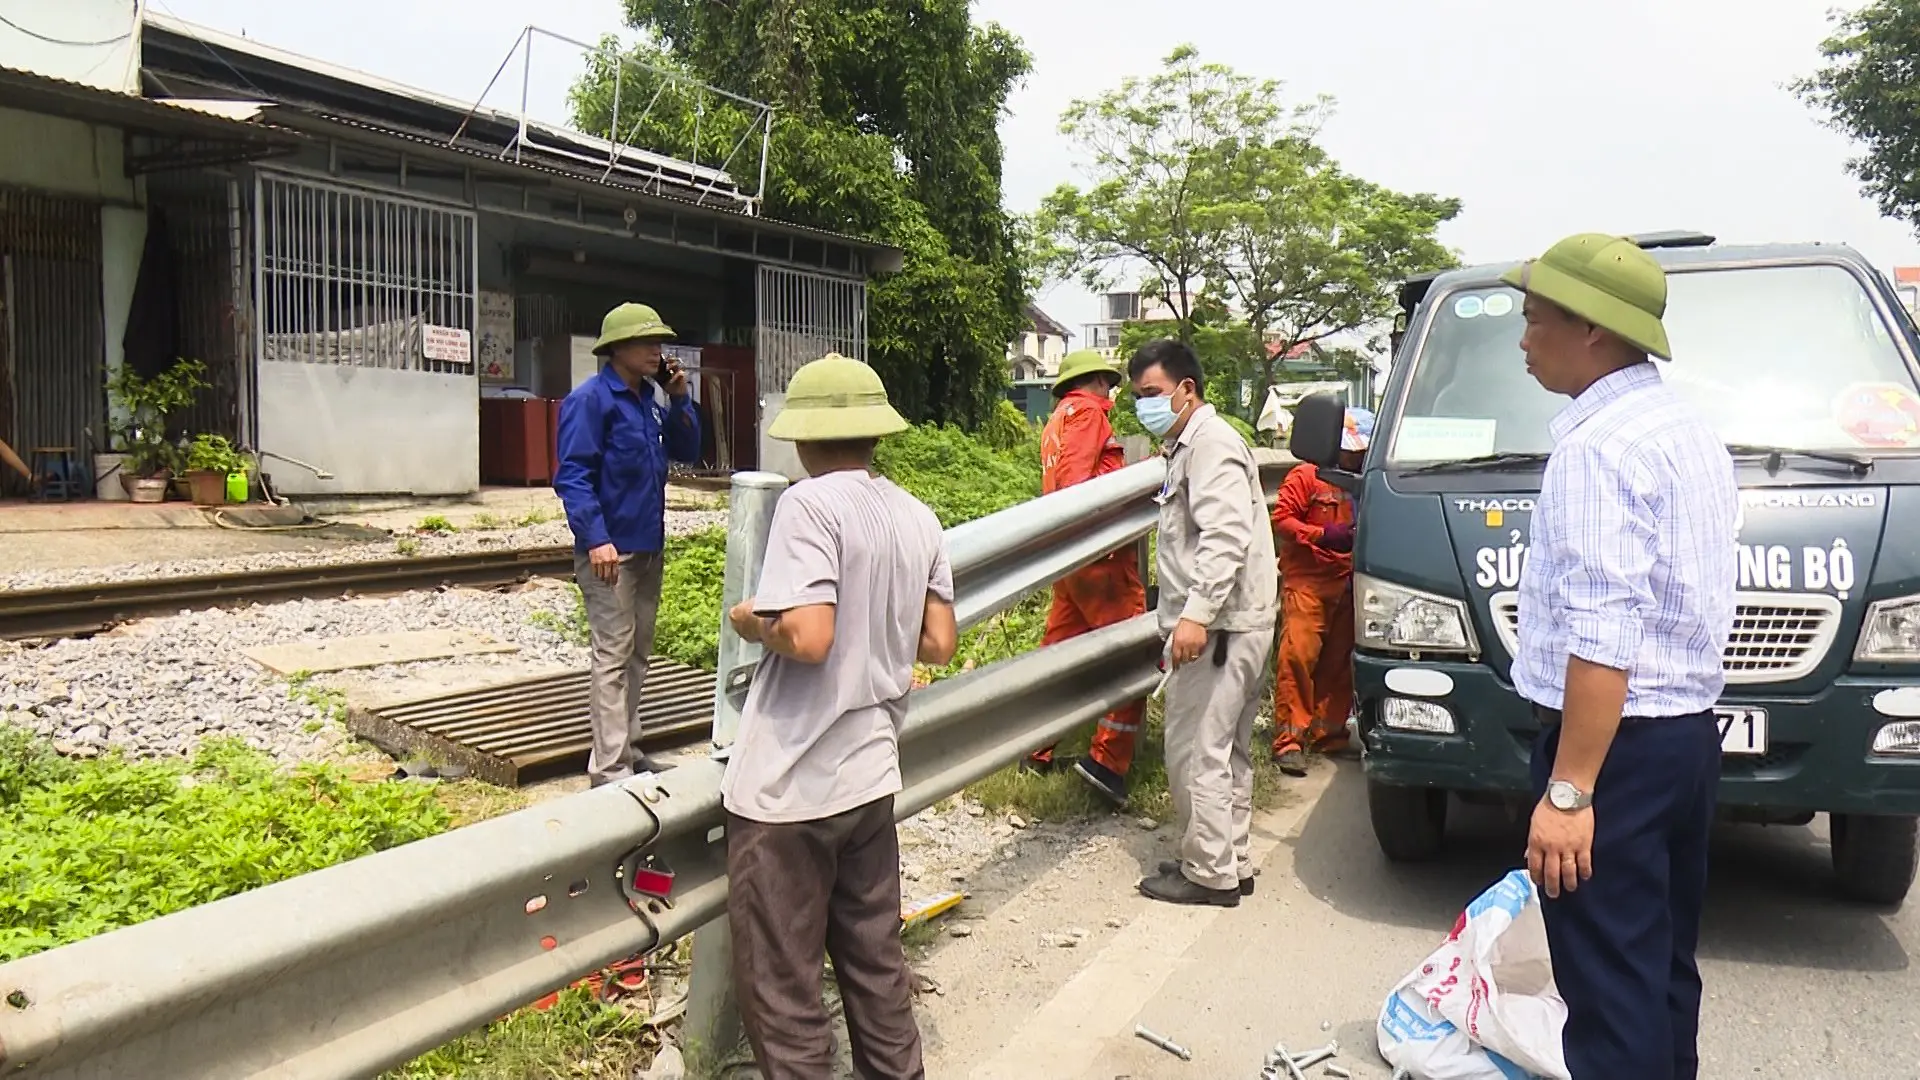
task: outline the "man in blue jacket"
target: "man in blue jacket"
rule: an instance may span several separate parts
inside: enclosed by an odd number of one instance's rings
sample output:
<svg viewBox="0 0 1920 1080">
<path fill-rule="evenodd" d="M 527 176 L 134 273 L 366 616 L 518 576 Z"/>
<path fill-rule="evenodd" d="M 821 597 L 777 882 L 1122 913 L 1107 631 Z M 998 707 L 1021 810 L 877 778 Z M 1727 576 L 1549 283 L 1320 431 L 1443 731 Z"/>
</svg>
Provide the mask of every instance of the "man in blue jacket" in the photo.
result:
<svg viewBox="0 0 1920 1080">
<path fill-rule="evenodd" d="M 576 541 L 575 568 L 591 631 L 592 668 L 590 708 L 594 738 L 588 768 L 592 786 L 623 780 L 637 771 L 659 771 L 639 749 L 642 727 L 637 711 L 653 642 L 661 587 L 668 460 L 693 463 L 700 455 L 701 431 L 683 370 L 663 370 L 662 345 L 675 335 L 652 307 L 628 302 L 607 313 L 594 352 L 607 360 L 600 373 L 568 394 L 560 409 L 556 486 Z"/>
</svg>

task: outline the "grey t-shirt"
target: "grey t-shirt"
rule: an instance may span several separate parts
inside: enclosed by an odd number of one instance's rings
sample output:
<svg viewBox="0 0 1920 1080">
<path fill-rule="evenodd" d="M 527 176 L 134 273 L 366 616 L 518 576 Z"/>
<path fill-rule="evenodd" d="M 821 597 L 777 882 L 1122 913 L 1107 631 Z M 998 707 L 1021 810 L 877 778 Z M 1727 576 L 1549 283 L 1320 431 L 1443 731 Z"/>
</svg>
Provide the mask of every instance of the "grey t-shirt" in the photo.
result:
<svg viewBox="0 0 1920 1080">
<path fill-rule="evenodd" d="M 757 669 L 722 785 L 723 803 L 730 812 L 749 820 L 773 824 L 824 819 L 900 791 L 898 741 L 928 594 L 952 602 L 953 584 L 942 531 L 932 510 L 890 481 L 860 472 L 837 472 L 799 482 L 781 497 L 773 516 L 766 559 L 755 596 L 756 610 L 765 615 L 816 604 L 835 604 L 835 640 L 823 664 L 805 664 L 767 652 Z"/>
</svg>

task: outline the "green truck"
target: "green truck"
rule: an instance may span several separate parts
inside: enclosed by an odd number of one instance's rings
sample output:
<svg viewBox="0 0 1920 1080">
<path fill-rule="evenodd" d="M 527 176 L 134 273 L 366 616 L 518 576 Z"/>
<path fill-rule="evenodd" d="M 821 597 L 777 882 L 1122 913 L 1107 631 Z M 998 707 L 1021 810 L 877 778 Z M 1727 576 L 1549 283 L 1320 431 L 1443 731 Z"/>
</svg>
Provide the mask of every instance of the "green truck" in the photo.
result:
<svg viewBox="0 0 1920 1080">
<path fill-rule="evenodd" d="M 1673 362 L 1657 366 L 1717 427 L 1733 453 L 1741 487 L 1738 612 L 1724 659 L 1722 816 L 1739 822 L 1804 825 L 1828 813 L 1837 886 L 1846 897 L 1883 905 L 1901 902 L 1914 880 L 1920 789 L 1920 334 L 1885 276 L 1849 247 L 1820 244 L 1732 246 L 1695 233 L 1668 233 L 1634 238 L 1667 268 Z M 1354 560 L 1356 725 L 1363 751 L 1373 833 L 1389 859 L 1418 861 L 1441 853 L 1452 799 L 1524 805 L 1530 797 L 1528 758 L 1540 727 L 1509 679 L 1530 517 L 1549 450 L 1548 420 L 1566 403 L 1534 382 L 1520 353 L 1521 295 L 1498 281 L 1512 263 L 1456 269 L 1405 283 L 1395 357 L 1362 473 L 1336 472 L 1340 404 L 1329 397 L 1301 403 L 1289 448 L 1360 499 Z"/>
</svg>

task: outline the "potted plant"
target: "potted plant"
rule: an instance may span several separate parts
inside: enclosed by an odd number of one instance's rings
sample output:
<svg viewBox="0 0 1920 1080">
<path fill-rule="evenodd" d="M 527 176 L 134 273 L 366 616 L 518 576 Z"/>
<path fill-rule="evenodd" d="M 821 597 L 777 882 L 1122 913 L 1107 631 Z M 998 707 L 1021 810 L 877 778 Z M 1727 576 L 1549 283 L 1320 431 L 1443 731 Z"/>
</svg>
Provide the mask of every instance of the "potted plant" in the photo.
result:
<svg viewBox="0 0 1920 1080">
<path fill-rule="evenodd" d="M 229 502 L 228 478 L 236 473 L 245 473 L 246 459 L 225 437 L 212 434 L 200 434 L 193 439 L 186 452 L 186 476 L 193 502 L 201 506 L 220 505 Z"/>
<path fill-rule="evenodd" d="M 207 387 L 204 364 L 183 358 L 167 371 L 146 379 L 124 364 L 112 372 L 106 384 L 114 410 L 110 422 L 113 450 L 128 456 L 121 470 L 121 482 L 134 502 L 159 502 L 165 499 L 168 482 L 178 463 L 178 449 L 167 439 L 166 424 L 168 414 L 191 405 L 199 392 Z"/>
</svg>

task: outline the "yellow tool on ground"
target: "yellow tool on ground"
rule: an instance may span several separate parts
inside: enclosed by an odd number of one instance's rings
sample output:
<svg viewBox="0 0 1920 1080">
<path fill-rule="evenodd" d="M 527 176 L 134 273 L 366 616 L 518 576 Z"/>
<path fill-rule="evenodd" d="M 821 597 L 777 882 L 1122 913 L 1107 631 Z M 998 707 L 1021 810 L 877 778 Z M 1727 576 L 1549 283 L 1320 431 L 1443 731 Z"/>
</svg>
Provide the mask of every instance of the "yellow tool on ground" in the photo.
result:
<svg viewBox="0 0 1920 1080">
<path fill-rule="evenodd" d="M 903 929 L 922 924 L 947 912 L 958 906 L 965 898 L 965 892 L 948 892 L 903 907 L 901 914 Z"/>
</svg>

